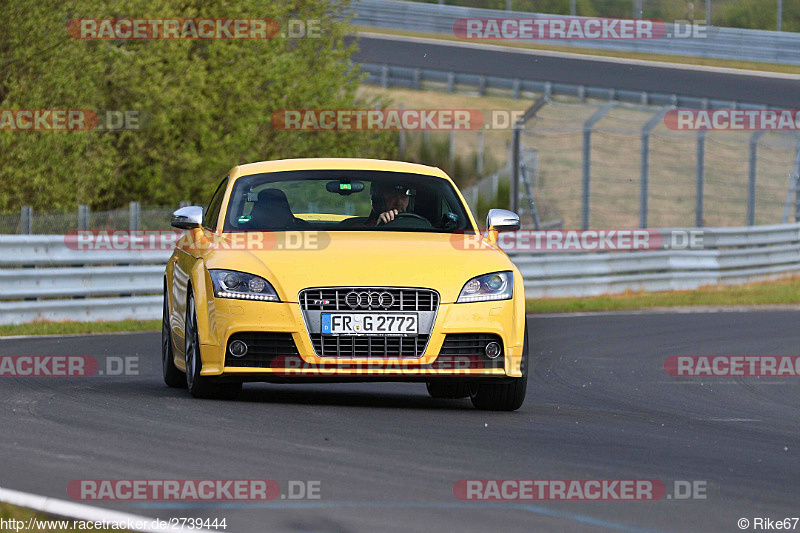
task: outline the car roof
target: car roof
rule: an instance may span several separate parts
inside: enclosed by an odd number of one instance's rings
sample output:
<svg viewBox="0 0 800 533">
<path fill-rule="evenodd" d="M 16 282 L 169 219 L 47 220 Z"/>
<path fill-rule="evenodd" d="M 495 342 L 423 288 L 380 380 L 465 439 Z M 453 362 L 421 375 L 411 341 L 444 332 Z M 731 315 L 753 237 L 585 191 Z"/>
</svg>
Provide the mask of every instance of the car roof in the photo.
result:
<svg viewBox="0 0 800 533">
<path fill-rule="evenodd" d="M 399 161 L 359 158 L 299 158 L 257 162 L 239 165 L 232 170 L 231 174 L 232 178 L 255 174 L 296 170 L 365 170 L 399 172 L 419 174 L 449 180 L 449 178 L 440 168 L 418 164 Z"/>
</svg>

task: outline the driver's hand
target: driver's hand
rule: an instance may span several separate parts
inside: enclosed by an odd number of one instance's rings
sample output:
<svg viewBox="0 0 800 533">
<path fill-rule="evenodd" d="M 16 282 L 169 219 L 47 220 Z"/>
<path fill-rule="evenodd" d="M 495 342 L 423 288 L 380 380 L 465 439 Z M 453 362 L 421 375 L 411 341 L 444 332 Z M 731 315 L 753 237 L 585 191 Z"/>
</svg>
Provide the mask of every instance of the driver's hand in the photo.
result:
<svg viewBox="0 0 800 533">
<path fill-rule="evenodd" d="M 387 223 L 395 219 L 395 216 L 400 213 L 397 209 L 393 209 L 380 214 L 378 218 L 378 223 Z"/>
</svg>

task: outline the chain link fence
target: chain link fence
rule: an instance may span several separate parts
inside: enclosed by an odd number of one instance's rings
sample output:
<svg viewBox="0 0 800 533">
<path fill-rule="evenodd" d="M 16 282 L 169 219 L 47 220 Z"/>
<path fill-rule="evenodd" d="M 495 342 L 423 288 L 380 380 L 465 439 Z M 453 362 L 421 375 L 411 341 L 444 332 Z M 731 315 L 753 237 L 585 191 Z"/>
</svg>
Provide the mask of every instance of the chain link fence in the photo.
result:
<svg viewBox="0 0 800 533">
<path fill-rule="evenodd" d="M 704 132 L 676 131 L 668 129 L 660 118 L 666 109 L 618 103 L 576 103 L 552 100 L 524 128 L 521 147 L 536 153 L 536 164 L 530 181 L 541 219 L 563 219 L 565 227 L 673 227 L 700 226 L 721 227 L 776 224 L 796 219 L 793 177 L 800 145 L 796 133 L 771 132 L 754 137 L 753 132 L 714 131 Z"/>
<path fill-rule="evenodd" d="M 137 202 L 131 202 L 128 207 L 105 211 L 92 211 L 86 206 L 79 206 L 73 211 L 56 211 L 38 212 L 24 205 L 19 212 L 0 215 L 0 234 L 60 235 L 75 230 L 123 229 L 128 230 L 170 230 L 170 219 L 173 212 L 180 207 L 144 206 Z M 190 205 L 190 202 L 181 202 L 181 206 Z"/>
</svg>

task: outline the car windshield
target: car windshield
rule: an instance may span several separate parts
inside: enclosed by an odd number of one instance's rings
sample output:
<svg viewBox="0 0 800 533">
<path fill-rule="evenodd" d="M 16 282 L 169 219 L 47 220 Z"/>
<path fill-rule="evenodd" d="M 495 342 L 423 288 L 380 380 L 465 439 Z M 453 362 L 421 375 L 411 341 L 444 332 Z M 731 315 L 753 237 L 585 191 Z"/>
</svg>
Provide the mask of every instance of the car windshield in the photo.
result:
<svg viewBox="0 0 800 533">
<path fill-rule="evenodd" d="M 472 227 L 463 205 L 451 184 L 445 179 L 419 174 L 362 170 L 316 170 L 312 171 L 292 171 L 249 175 L 237 179 L 232 191 L 224 223 L 224 232 L 247 231 L 320 230 L 335 231 L 406 231 L 447 233 L 472 231 Z"/>
</svg>

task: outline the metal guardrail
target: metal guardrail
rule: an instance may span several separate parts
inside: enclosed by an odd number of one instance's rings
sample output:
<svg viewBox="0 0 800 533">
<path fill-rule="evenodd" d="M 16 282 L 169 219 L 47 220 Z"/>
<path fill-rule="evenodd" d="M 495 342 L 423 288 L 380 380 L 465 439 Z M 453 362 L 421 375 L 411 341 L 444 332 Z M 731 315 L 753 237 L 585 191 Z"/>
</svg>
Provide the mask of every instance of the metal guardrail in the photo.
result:
<svg viewBox="0 0 800 533">
<path fill-rule="evenodd" d="M 540 253 L 509 251 L 509 255 L 522 272 L 528 298 L 599 295 L 629 291 L 691 290 L 704 285 L 733 284 L 775 277 L 800 272 L 800 224 L 714 229 L 705 230 L 714 242 L 708 249 L 619 252 L 560 252 Z M 32 236 L 0 235 L 0 311 L 0 324 L 15 324 L 39 321 L 108 321 L 128 319 L 158 319 L 161 312 L 163 271 L 170 252 L 115 251 L 109 252 L 72 250 L 66 245 L 64 236 Z"/>
<path fill-rule="evenodd" d="M 566 39 L 556 41 L 559 46 L 646 53 L 786 64 L 800 65 L 800 34 L 796 33 L 732 28 L 708 27 L 706 38 L 667 38 L 648 40 L 586 40 Z M 454 35 L 453 26 L 456 20 L 463 18 L 562 18 L 558 15 L 485 9 L 394 0 L 354 0 L 350 7 L 355 16 L 352 23 L 361 26 L 400 29 L 411 31 Z M 674 24 L 666 24 L 667 35 L 676 35 Z M 531 42 L 546 42 L 540 40 Z"/>
<path fill-rule="evenodd" d="M 365 83 L 384 87 L 400 87 L 418 90 L 423 89 L 436 89 L 454 93 L 458 87 L 470 87 L 481 95 L 485 95 L 491 91 L 500 92 L 517 99 L 522 97 L 532 99 L 538 95 L 552 96 L 559 95 L 577 97 L 581 102 L 590 99 L 615 101 L 646 105 L 678 107 L 696 109 L 767 109 L 771 107 L 761 104 L 695 97 L 676 94 L 626 90 L 578 85 L 537 81 L 459 73 L 451 71 L 394 66 L 372 63 L 362 63 L 360 67 L 362 72 L 366 74 Z"/>
</svg>

